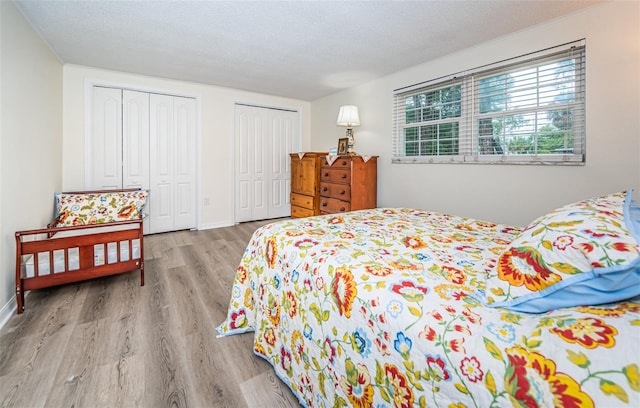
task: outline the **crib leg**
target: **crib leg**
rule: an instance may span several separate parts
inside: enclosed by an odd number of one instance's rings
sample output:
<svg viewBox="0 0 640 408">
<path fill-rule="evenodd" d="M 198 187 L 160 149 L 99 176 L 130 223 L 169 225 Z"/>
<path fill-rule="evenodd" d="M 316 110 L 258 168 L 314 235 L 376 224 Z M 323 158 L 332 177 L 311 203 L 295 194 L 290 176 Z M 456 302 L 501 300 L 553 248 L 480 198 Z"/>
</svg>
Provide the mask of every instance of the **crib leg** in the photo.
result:
<svg viewBox="0 0 640 408">
<path fill-rule="evenodd" d="M 21 285 L 16 285 L 16 292 L 17 310 L 17 314 L 21 314 L 24 310 L 24 291 L 22 290 Z"/>
</svg>

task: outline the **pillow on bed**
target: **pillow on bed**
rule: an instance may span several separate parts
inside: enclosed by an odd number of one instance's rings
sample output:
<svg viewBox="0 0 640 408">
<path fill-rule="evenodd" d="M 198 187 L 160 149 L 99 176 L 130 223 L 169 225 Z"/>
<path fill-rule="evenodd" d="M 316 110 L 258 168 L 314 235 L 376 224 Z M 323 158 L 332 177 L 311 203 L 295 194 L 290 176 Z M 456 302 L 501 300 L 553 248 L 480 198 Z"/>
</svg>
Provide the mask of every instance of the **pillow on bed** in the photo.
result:
<svg viewBox="0 0 640 408">
<path fill-rule="evenodd" d="M 640 208 L 631 198 L 631 191 L 577 202 L 560 208 L 535 220 L 504 250 L 487 281 L 484 303 L 492 307 L 503 307 L 517 311 L 538 313 L 563 307 L 609 303 L 640 295 Z"/>
<path fill-rule="evenodd" d="M 97 224 L 140 219 L 148 194 L 148 190 L 136 190 L 138 191 L 91 193 L 56 193 L 57 221 L 55 225 L 59 227 L 66 226 Z"/>
</svg>

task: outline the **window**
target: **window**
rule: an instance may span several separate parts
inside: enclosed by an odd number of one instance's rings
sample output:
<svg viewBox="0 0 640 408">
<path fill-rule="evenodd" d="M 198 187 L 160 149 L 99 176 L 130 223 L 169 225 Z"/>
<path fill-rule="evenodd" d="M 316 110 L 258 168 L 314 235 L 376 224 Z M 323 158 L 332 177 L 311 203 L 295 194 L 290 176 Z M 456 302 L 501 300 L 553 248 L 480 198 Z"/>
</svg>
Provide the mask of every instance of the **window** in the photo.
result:
<svg viewBox="0 0 640 408">
<path fill-rule="evenodd" d="M 584 164 L 585 155 L 585 118 L 584 114 L 585 76 L 585 51 L 584 40 L 530 54 L 394 91 L 394 134 L 393 163 L 452 163 Z"/>
</svg>

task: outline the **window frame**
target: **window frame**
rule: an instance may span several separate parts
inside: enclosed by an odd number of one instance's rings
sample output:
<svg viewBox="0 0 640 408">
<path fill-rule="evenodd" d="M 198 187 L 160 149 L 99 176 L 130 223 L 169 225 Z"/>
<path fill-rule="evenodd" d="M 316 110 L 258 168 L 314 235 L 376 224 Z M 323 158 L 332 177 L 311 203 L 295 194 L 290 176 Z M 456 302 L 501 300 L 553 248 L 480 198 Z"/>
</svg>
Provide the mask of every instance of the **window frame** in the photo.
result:
<svg viewBox="0 0 640 408">
<path fill-rule="evenodd" d="M 528 164 L 584 165 L 586 160 L 586 90 L 585 66 L 586 62 L 586 47 L 584 39 L 550 48 L 443 77 L 394 90 L 393 99 L 393 150 L 392 163 L 465 163 L 488 164 Z M 572 133 L 571 152 L 556 153 L 518 153 L 514 154 L 504 153 L 484 154 L 480 153 L 479 140 L 479 123 L 480 119 L 501 118 L 523 114 L 535 115 L 535 131 L 529 136 L 536 138 L 540 135 L 536 116 L 552 110 L 566 110 L 572 111 Z M 527 68 L 536 69 L 550 64 L 555 61 L 560 62 L 569 59 L 575 59 L 573 79 L 574 89 L 574 101 L 566 103 L 555 102 L 549 105 L 539 102 L 539 96 L 544 87 L 539 84 L 534 87 L 537 102 L 535 106 L 512 110 L 508 109 L 480 113 L 480 80 L 497 76 L 497 75 L 524 72 Z M 450 118 L 406 124 L 406 102 L 407 98 L 437 91 L 459 85 L 461 89 L 460 115 L 458 119 L 458 153 L 450 155 L 419 155 L 406 155 L 405 128 L 418 128 L 418 150 L 420 145 L 420 132 L 423 127 L 451 122 Z M 542 75 L 537 70 L 534 81 L 539 82 Z M 536 150 L 540 145 L 537 139 L 533 145 Z"/>
</svg>

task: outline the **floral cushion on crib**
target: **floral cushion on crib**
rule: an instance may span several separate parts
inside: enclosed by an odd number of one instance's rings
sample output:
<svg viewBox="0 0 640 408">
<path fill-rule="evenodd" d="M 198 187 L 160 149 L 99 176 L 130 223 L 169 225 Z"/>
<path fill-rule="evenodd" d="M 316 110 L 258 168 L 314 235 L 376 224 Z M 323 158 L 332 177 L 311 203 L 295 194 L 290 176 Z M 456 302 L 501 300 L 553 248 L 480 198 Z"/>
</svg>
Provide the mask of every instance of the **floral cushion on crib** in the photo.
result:
<svg viewBox="0 0 640 408">
<path fill-rule="evenodd" d="M 640 294 L 640 221 L 629 191 L 582 201 L 565 206 L 540 217 L 523 230 L 520 236 L 510 243 L 500 256 L 496 266 L 487 279 L 485 304 L 494 307 L 504 307 L 515 311 L 539 313 L 563 307 L 603 304 L 627 299 Z"/>
<path fill-rule="evenodd" d="M 123 192 L 119 191 L 95 193 L 56 193 L 57 217 L 56 227 L 68 226 L 98 224 L 139 219 L 142 215 L 142 210 L 147 201 L 148 190 L 139 190 Z"/>
</svg>

